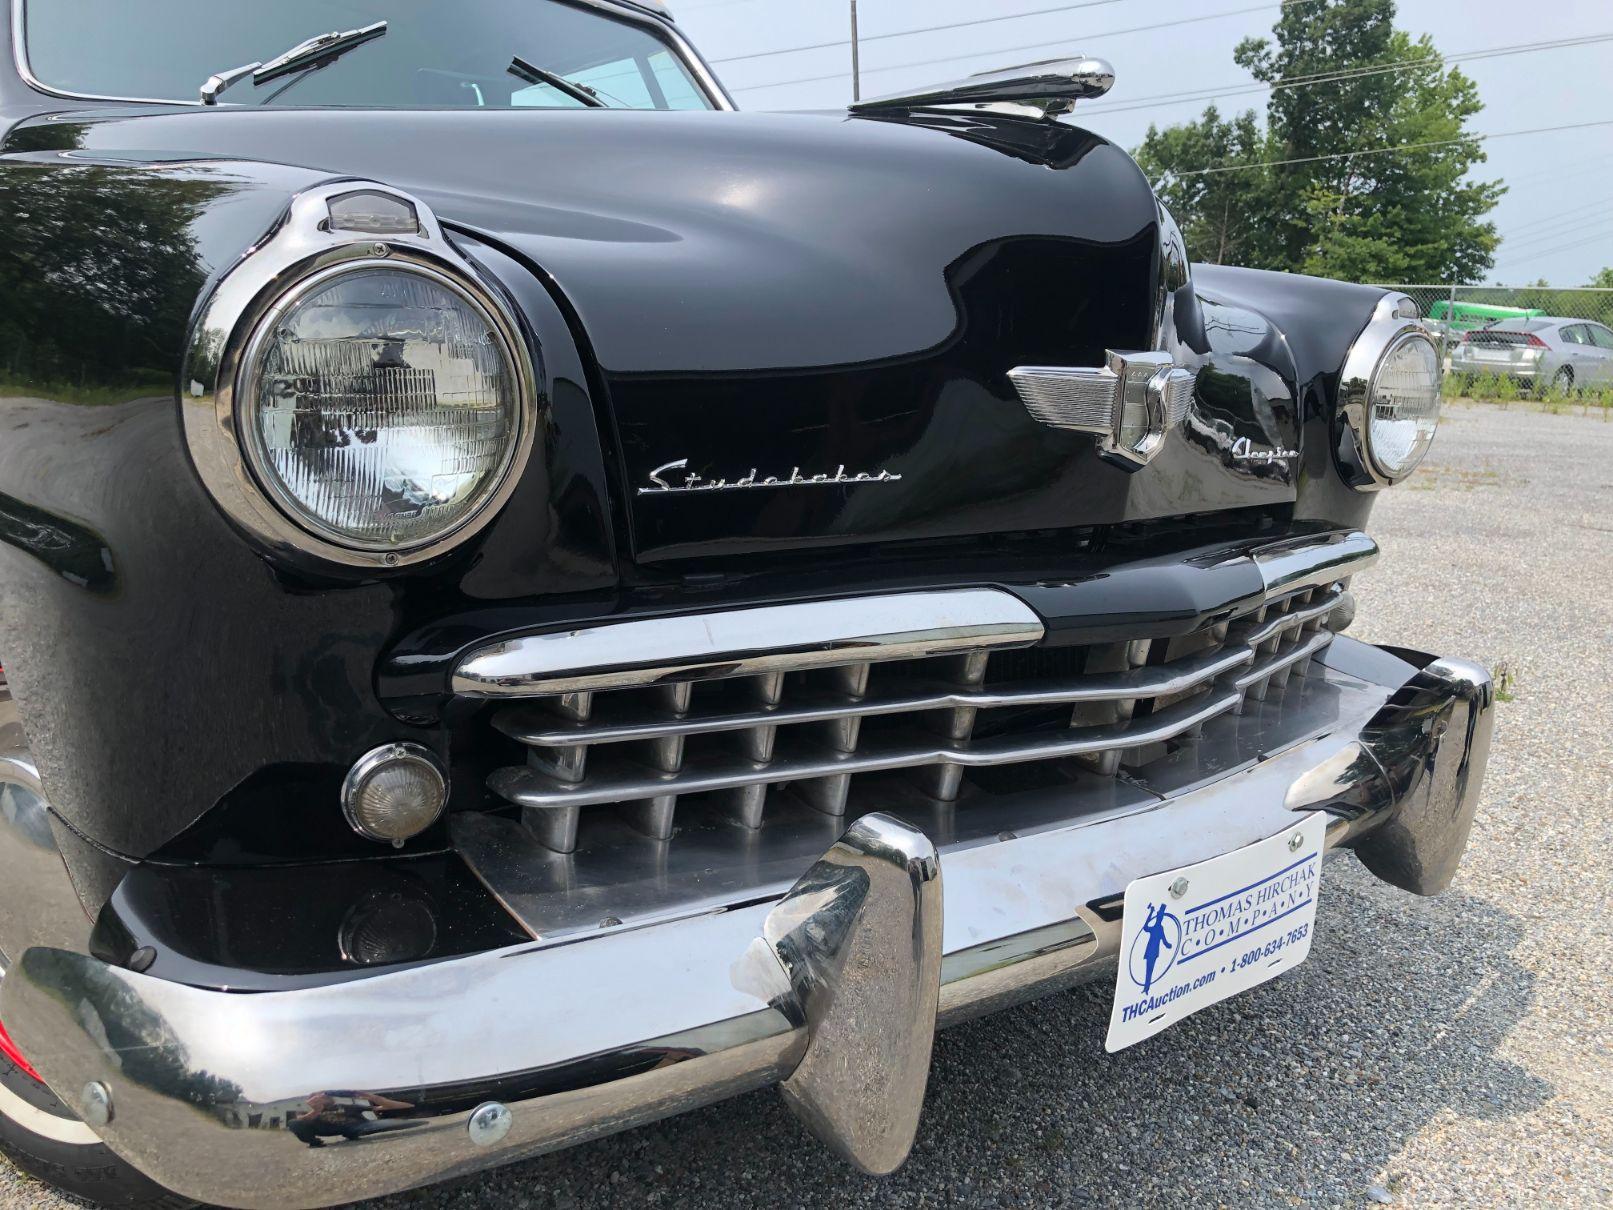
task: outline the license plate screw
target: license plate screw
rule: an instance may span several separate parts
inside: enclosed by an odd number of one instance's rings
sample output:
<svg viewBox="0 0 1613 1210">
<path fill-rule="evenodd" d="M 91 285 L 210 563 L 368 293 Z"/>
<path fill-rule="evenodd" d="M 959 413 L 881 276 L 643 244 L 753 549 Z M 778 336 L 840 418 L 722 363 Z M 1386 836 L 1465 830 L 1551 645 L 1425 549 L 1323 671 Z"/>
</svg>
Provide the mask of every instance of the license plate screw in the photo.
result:
<svg viewBox="0 0 1613 1210">
<path fill-rule="evenodd" d="M 1302 846 L 1304 842 L 1302 834 L 1296 831 L 1289 839 L 1288 846 L 1291 852 L 1297 852 Z"/>
<path fill-rule="evenodd" d="M 1189 881 L 1184 877 L 1178 877 L 1169 887 L 1170 892 L 1173 897 L 1179 899 L 1185 895 L 1189 888 Z"/>
</svg>

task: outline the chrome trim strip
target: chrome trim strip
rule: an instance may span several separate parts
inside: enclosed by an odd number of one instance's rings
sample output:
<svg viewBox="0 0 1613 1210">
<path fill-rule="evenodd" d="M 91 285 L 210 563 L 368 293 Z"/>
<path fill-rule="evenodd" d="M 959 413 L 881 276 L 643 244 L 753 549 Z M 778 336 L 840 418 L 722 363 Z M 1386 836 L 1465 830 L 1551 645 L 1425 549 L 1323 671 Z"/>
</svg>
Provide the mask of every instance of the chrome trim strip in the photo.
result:
<svg viewBox="0 0 1613 1210">
<path fill-rule="evenodd" d="M 608 623 L 582 629 L 522 637 L 475 650 L 461 660 L 452 678 L 452 692 L 472 698 L 526 697 L 581 692 L 865 662 L 911 659 L 962 651 L 990 650 L 1032 645 L 1043 639 L 1044 627 L 1036 613 L 1016 597 L 996 589 L 978 588 L 852 598 Z"/>
<path fill-rule="evenodd" d="M 569 720 L 538 706 L 518 706 L 493 720 L 502 733 L 529 747 L 555 747 L 615 743 L 672 736 L 743 730 L 759 726 L 783 726 L 857 717 L 936 710 L 1118 701 L 1177 695 L 1254 661 L 1254 651 L 1243 648 L 1120 673 L 1086 675 L 1062 681 L 1039 681 L 974 690 L 910 681 L 888 682 L 871 687 L 867 696 L 797 693 L 783 706 L 739 711 L 708 706 L 677 717 L 632 701 L 621 718 L 611 719 L 607 713 L 617 700 L 608 694 L 596 703 L 588 721 Z M 1267 638 L 1315 615 L 1297 612 L 1272 622 Z"/>
<path fill-rule="evenodd" d="M 672 21 L 670 11 L 663 21 L 631 6 L 614 3 L 610 0 L 573 0 L 578 3 L 644 29 L 669 42 L 673 49 L 684 61 L 717 110 L 733 111 L 738 108 L 709 65 Z M 200 99 L 146 98 L 69 92 L 47 85 L 32 72 L 26 53 L 26 0 L 12 0 L 11 11 L 13 58 L 18 74 L 30 88 L 49 96 L 65 99 L 172 106 L 203 107 Z"/>
<path fill-rule="evenodd" d="M 915 728 L 844 753 L 811 744 L 798 744 L 793 735 L 778 739 L 778 752 L 770 763 L 759 763 L 739 754 L 688 760 L 678 772 L 661 773 L 635 762 L 612 760 L 604 753 L 585 781 L 570 783 L 531 766 L 496 769 L 487 783 L 496 794 L 524 808 L 548 810 L 640 800 L 668 794 L 697 794 L 758 784 L 776 784 L 827 777 L 939 765 L 982 768 L 1095 754 L 1168 741 L 1240 706 L 1241 693 L 1233 691 L 1196 697 L 1143 719 L 1015 737 L 999 737 L 955 746 Z"/>
<path fill-rule="evenodd" d="M 1373 566 L 1379 559 L 1379 549 L 1375 541 L 1362 531 L 1349 531 L 1294 539 L 1258 549 L 1253 554 L 1269 596 L 1288 594 L 1346 579 Z"/>
</svg>

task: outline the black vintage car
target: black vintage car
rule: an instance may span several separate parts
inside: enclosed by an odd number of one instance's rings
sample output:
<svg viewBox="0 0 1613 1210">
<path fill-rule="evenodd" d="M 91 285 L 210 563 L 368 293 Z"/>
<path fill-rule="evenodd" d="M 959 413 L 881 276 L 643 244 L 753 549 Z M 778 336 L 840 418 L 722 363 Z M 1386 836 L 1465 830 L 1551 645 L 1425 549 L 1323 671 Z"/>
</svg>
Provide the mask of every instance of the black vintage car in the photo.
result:
<svg viewBox="0 0 1613 1210">
<path fill-rule="evenodd" d="M 1128 155 L 1079 124 L 1079 103 L 1113 83 L 1102 61 L 1062 61 L 821 115 L 742 114 L 657 4 L 624 0 L 294 0 L 240 8 L 203 0 L 15 0 L 0 75 L 0 665 L 1 1136 L 18 1164 L 104 1202 L 311 1206 L 384 1193 L 536 1154 L 775 1083 L 814 1134 L 869 1173 L 896 1169 L 914 1142 L 935 1029 L 1087 978 L 1114 981 L 1113 1050 L 1305 959 L 1326 854 L 1349 848 L 1383 880 L 1423 895 L 1447 886 L 1465 845 L 1488 753 L 1492 684 L 1475 664 L 1350 640 L 1351 581 L 1378 557 L 1367 527 L 1375 494 L 1414 472 L 1438 420 L 1440 359 L 1405 298 L 1362 286 L 1190 264 L 1177 229 Z"/>
</svg>

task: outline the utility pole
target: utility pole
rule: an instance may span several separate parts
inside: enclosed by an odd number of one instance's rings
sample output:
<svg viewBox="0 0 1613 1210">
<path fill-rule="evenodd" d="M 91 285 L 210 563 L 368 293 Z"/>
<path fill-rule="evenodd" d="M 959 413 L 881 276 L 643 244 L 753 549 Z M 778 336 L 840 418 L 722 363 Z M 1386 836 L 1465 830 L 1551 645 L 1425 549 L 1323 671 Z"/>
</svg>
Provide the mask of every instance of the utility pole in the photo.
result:
<svg viewBox="0 0 1613 1210">
<path fill-rule="evenodd" d="M 860 52 L 858 10 L 858 0 L 850 0 L 851 42 L 853 103 L 861 101 L 860 76 Z"/>
</svg>

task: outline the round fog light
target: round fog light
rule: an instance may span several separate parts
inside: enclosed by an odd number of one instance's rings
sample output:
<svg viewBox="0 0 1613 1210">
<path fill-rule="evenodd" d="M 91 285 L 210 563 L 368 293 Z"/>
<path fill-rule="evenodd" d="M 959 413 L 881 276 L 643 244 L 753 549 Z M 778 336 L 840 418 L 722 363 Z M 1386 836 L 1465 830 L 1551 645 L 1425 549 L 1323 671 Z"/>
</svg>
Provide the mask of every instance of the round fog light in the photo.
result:
<svg viewBox="0 0 1613 1210">
<path fill-rule="evenodd" d="M 372 840 L 399 845 L 423 831 L 439 818 L 447 799 L 447 782 L 431 753 L 419 744 L 397 743 L 374 749 L 354 764 L 343 785 L 342 802 L 344 814 L 355 831 Z"/>
</svg>

